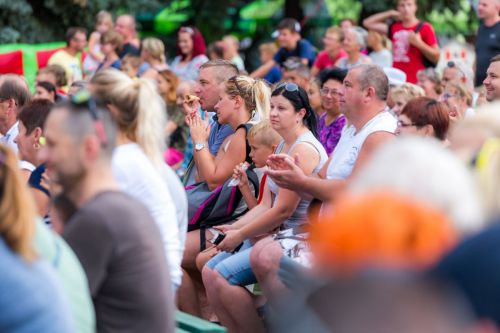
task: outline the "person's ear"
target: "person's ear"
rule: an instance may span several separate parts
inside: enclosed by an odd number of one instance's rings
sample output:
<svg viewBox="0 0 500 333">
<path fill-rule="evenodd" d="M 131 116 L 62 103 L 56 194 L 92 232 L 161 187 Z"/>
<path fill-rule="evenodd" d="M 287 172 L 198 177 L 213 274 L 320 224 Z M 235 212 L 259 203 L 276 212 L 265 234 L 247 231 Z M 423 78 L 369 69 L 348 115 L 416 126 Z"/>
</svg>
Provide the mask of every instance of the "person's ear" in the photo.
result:
<svg viewBox="0 0 500 333">
<path fill-rule="evenodd" d="M 298 113 L 297 113 L 300 118 L 305 119 L 305 117 L 307 113 L 306 109 L 305 108 L 301 108 Z"/>
<path fill-rule="evenodd" d="M 34 134 L 34 136 L 35 142 L 39 142 L 39 140 L 42 135 L 42 129 L 40 127 L 36 127 L 33 132 Z"/>
<path fill-rule="evenodd" d="M 99 159 L 100 155 L 101 146 L 101 142 L 100 141 L 96 135 L 87 135 L 83 140 L 83 146 L 84 160 L 87 161 L 93 162 Z"/>
<path fill-rule="evenodd" d="M 433 126 L 429 124 L 428 124 L 423 127 L 423 128 L 425 135 L 429 137 L 434 137 L 434 135 L 435 135 Z"/>
<path fill-rule="evenodd" d="M 238 95 L 234 98 L 235 104 L 235 106 L 239 108 L 243 106 L 244 105 L 244 101 L 242 97 Z"/>
</svg>

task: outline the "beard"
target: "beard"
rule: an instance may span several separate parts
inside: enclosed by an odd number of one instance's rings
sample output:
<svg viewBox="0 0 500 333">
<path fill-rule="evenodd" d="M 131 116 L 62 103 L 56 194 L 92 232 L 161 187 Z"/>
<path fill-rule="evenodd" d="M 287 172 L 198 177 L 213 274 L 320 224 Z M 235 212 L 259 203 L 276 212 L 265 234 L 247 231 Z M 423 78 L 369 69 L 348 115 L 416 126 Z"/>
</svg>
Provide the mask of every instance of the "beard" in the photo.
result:
<svg viewBox="0 0 500 333">
<path fill-rule="evenodd" d="M 56 171 L 56 177 L 55 182 L 59 184 L 62 188 L 62 192 L 67 194 L 71 194 L 82 182 L 85 179 L 87 172 L 83 166 L 79 165 L 76 171 L 70 172 L 66 172 Z"/>
</svg>

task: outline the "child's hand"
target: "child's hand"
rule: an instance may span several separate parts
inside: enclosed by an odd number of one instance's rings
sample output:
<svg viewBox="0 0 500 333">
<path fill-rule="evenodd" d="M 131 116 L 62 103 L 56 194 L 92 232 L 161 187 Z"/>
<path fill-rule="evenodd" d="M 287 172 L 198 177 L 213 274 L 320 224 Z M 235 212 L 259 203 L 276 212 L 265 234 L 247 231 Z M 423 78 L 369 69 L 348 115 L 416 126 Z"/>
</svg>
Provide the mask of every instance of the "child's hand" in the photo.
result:
<svg viewBox="0 0 500 333">
<path fill-rule="evenodd" d="M 244 162 L 236 166 L 234 170 L 233 171 L 233 179 L 239 179 L 238 187 L 241 188 L 249 185 L 247 176 L 246 171 L 248 168 L 248 163 Z"/>
</svg>

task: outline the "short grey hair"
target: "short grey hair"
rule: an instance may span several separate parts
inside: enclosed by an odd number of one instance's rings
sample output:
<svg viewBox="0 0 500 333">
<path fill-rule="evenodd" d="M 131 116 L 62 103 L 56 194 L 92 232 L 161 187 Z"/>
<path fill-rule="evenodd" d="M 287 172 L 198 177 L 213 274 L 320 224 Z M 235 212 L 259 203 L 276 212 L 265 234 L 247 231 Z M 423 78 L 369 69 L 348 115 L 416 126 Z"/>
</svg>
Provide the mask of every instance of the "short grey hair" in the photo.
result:
<svg viewBox="0 0 500 333">
<path fill-rule="evenodd" d="M 361 49 L 363 49 L 367 47 L 367 35 L 368 35 L 366 30 L 360 27 L 359 27 L 355 26 L 357 27 L 352 27 L 348 29 L 348 31 L 355 34 L 356 40 L 358 44 L 359 44 Z"/>
<path fill-rule="evenodd" d="M 389 90 L 389 81 L 387 76 L 381 67 L 371 64 L 363 64 L 355 67 L 350 70 L 355 70 L 359 71 L 357 78 L 360 85 L 362 89 L 366 89 L 373 86 L 376 96 L 381 100 L 386 102 Z"/>
</svg>

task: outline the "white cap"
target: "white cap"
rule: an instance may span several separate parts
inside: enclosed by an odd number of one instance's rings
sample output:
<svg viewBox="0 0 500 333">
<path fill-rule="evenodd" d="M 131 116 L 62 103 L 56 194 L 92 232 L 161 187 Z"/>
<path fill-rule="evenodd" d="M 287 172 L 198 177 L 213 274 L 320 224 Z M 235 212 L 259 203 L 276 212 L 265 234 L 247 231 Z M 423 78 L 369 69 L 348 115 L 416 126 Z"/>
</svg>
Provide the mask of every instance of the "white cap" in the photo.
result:
<svg viewBox="0 0 500 333">
<path fill-rule="evenodd" d="M 383 70 L 387 76 L 389 81 L 389 85 L 392 86 L 399 86 L 406 82 L 407 76 L 405 75 L 407 74 L 402 71 L 398 69 L 391 67 L 384 67 Z"/>
</svg>

